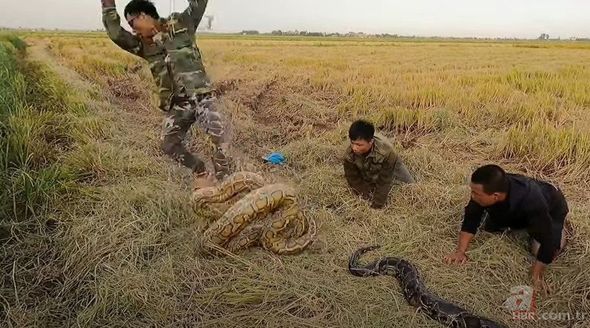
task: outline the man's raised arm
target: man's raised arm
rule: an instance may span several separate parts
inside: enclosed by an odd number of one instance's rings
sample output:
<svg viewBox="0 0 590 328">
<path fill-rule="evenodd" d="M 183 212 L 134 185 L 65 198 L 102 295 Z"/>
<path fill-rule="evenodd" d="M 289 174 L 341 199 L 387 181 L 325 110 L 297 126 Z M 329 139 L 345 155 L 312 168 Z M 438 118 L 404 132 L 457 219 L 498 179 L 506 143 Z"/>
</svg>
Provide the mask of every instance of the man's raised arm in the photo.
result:
<svg viewBox="0 0 590 328">
<path fill-rule="evenodd" d="M 191 27 L 192 26 L 196 32 L 196 30 L 202 19 L 206 9 L 209 0 L 188 0 L 189 4 L 187 8 L 182 14 L 190 23 Z"/>
<path fill-rule="evenodd" d="M 124 50 L 139 56 L 141 51 L 141 43 L 137 37 L 126 30 L 120 25 L 120 17 L 117 12 L 115 2 L 115 0 L 101 0 L 102 6 L 102 21 L 109 37 L 112 41 Z"/>
</svg>

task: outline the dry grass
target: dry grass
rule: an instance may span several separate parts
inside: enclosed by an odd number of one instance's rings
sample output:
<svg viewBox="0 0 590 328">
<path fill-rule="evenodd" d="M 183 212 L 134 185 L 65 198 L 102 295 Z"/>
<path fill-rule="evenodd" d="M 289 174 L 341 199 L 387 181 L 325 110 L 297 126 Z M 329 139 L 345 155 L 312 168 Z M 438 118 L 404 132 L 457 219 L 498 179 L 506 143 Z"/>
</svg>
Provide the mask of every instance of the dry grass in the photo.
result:
<svg viewBox="0 0 590 328">
<path fill-rule="evenodd" d="M 148 69 L 133 73 L 136 60 L 115 49 L 107 39 L 52 36 L 33 40 L 41 47 L 48 42 L 54 68 L 88 97 L 98 116 L 104 120 L 102 137 L 89 141 L 68 161 L 86 177 L 74 205 L 52 215 L 60 223 L 58 231 L 34 241 L 22 241 L 19 247 L 41 250 L 39 257 L 8 272 L 7 287 L 19 291 L 3 300 L 9 326 L 54 326 L 347 327 L 439 327 L 407 305 L 391 278 L 359 279 L 346 273 L 347 257 L 358 247 L 372 243 L 385 246 L 376 255 L 394 255 L 408 258 L 420 268 L 428 286 L 440 295 L 481 314 L 508 322 L 511 327 L 570 327 L 574 322 L 514 322 L 501 306 L 511 287 L 529 283 L 528 271 L 531 263 L 522 237 L 480 234 L 470 250 L 471 263 L 461 268 L 442 265 L 442 257 L 453 250 L 463 208 L 468 196 L 465 183 L 471 170 L 481 163 L 498 162 L 510 169 L 560 182 L 570 201 L 571 215 L 577 234 L 569 250 L 549 269 L 548 278 L 556 293 L 538 300 L 540 312 L 590 313 L 589 239 L 588 150 L 590 78 L 588 46 L 496 43 L 317 41 L 282 41 L 273 39 L 207 38 L 200 43 L 213 80 L 234 82 L 222 99 L 222 109 L 231 120 L 235 149 L 244 167 L 262 172 L 270 180 L 289 181 L 297 186 L 307 210 L 319 223 L 319 241 L 300 256 L 278 257 L 257 249 L 226 258 L 207 257 L 198 246 L 203 217 L 209 213 L 192 213 L 188 201 L 190 180 L 184 171 L 157 154 L 160 116 L 149 95 L 151 88 Z M 420 183 L 396 188 L 385 211 L 375 211 L 351 195 L 344 182 L 339 157 L 346 142 L 346 130 L 350 122 L 360 116 L 373 118 L 392 139 Z M 286 152 L 289 164 L 281 168 L 267 167 L 259 159 L 272 149 Z M 193 147 L 207 151 L 196 129 Z"/>
</svg>

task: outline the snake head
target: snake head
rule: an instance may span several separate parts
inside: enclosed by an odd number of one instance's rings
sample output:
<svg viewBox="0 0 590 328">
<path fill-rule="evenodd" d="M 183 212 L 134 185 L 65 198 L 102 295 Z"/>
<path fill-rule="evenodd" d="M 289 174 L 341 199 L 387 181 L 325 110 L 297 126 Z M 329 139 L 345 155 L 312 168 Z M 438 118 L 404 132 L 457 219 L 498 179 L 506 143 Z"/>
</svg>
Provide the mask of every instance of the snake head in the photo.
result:
<svg viewBox="0 0 590 328">
<path fill-rule="evenodd" d="M 370 246 L 361 248 L 354 252 L 349 259 L 349 263 L 348 267 L 351 274 L 362 277 L 379 275 L 379 273 L 376 269 L 374 263 L 365 267 L 361 267 L 358 262 L 361 256 L 365 253 L 380 248 L 381 246 L 374 245 L 376 246 Z"/>
</svg>

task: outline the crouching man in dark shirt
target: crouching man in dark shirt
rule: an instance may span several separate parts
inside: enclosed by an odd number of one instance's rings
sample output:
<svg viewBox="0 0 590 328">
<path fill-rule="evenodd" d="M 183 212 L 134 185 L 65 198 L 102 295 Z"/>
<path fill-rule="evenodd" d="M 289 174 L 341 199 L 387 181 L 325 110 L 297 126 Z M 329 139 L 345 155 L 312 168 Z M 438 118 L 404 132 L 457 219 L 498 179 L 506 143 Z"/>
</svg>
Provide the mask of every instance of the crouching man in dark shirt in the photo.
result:
<svg viewBox="0 0 590 328">
<path fill-rule="evenodd" d="M 485 216 L 485 221 L 481 229 L 491 232 L 500 232 L 507 229 L 517 230 L 526 228 L 531 238 L 531 251 L 536 258 L 532 271 L 533 284 L 536 290 L 550 291 L 544 280 L 544 272 L 547 265 L 551 263 L 564 247 L 566 243 L 565 225 L 568 212 L 568 205 L 561 190 L 549 183 L 514 174 L 507 174 L 501 167 L 494 165 L 488 165 L 479 168 L 472 174 L 470 187 L 471 191 L 471 199 L 466 207 L 457 248 L 455 252 L 445 257 L 445 262 L 462 264 L 467 261 L 466 251 Z"/>
</svg>

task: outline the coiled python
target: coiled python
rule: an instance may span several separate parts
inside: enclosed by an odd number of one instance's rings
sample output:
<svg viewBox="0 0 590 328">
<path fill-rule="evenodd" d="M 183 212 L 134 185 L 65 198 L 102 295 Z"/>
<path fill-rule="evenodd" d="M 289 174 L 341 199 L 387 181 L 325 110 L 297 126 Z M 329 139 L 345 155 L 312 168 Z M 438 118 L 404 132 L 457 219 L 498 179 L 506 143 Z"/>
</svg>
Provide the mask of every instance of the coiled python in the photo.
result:
<svg viewBox="0 0 590 328">
<path fill-rule="evenodd" d="M 226 211 L 221 218 L 212 223 L 203 234 L 205 245 L 225 248 L 231 252 L 235 252 L 249 247 L 261 245 L 262 247 L 279 255 L 294 254 L 301 252 L 314 240 L 317 230 L 315 221 L 305 217 L 299 207 L 296 192 L 292 187 L 284 184 L 273 184 L 265 185 L 265 181 L 260 175 L 249 172 L 237 172 L 228 177 L 217 186 L 199 189 L 193 192 L 192 200 L 195 207 L 200 207 L 209 203 L 223 203 L 238 194 L 245 191 L 249 192 Z M 269 223 L 268 217 L 272 217 Z"/>
<path fill-rule="evenodd" d="M 370 246 L 358 250 L 350 257 L 349 264 L 349 272 L 354 275 L 362 277 L 384 275 L 391 275 L 397 278 L 403 293 L 404 297 L 409 304 L 419 309 L 432 319 L 436 320 L 448 327 L 457 328 L 508 328 L 506 325 L 472 314 L 467 310 L 448 302 L 429 292 L 424 285 L 415 266 L 403 259 L 392 257 L 386 257 L 375 261 L 363 267 L 359 265 L 359 258 L 365 253 L 381 247 L 379 246 Z"/>
</svg>

